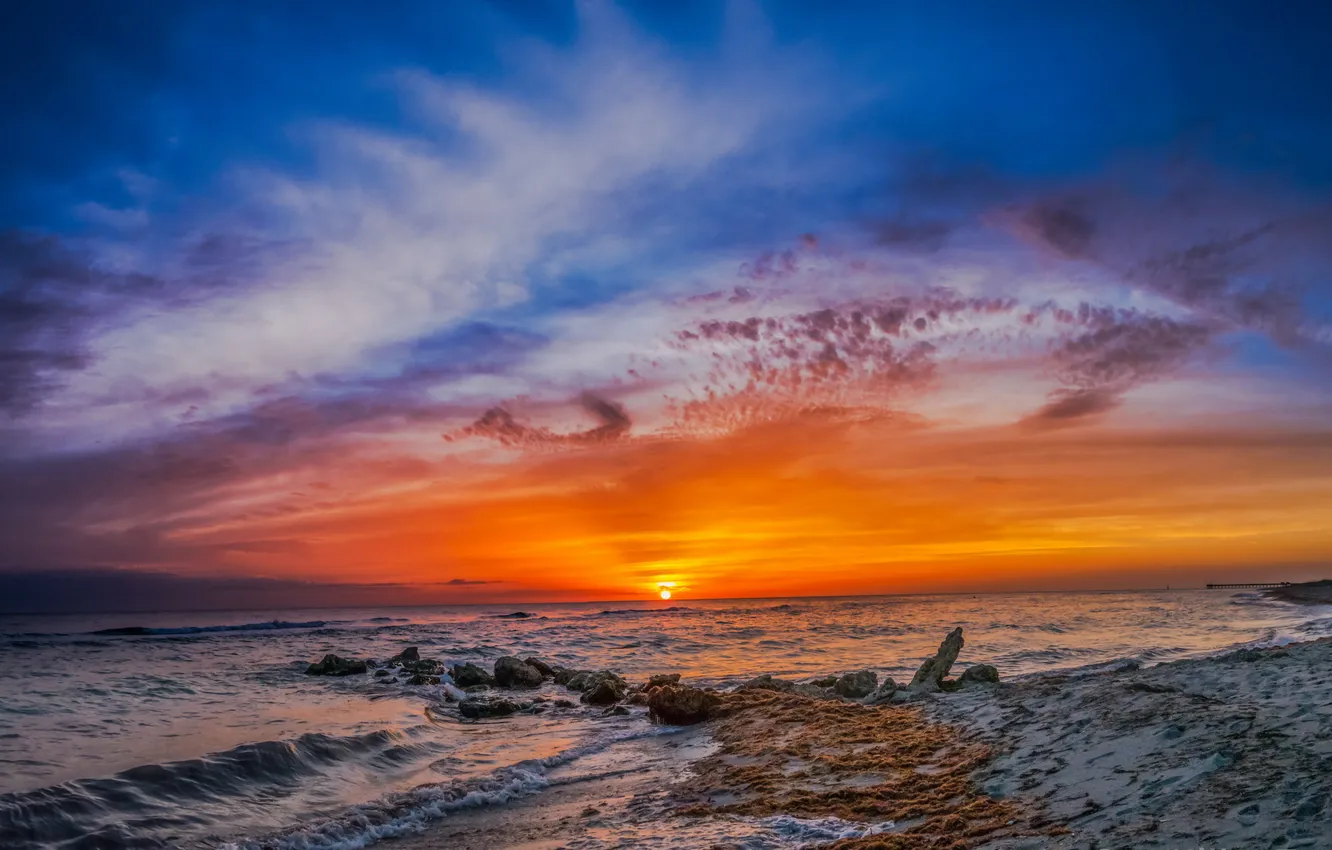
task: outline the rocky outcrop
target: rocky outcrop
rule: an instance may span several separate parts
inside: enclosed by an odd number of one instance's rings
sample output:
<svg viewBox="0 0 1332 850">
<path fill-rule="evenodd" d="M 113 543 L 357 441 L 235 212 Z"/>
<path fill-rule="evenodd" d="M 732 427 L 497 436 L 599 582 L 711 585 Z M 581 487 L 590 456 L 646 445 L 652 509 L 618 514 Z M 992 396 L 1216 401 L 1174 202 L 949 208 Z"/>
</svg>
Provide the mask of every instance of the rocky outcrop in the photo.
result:
<svg viewBox="0 0 1332 850">
<path fill-rule="evenodd" d="M 716 693 L 692 687 L 673 684 L 667 684 L 656 688 L 648 695 L 649 715 L 654 722 L 671 725 L 690 725 L 705 721 L 714 715 L 721 705 L 721 699 Z"/>
<path fill-rule="evenodd" d="M 739 686 L 737 690 L 767 690 L 785 693 L 793 693 L 813 698 L 828 698 L 829 692 L 813 684 L 805 683 L 798 683 L 774 677 L 768 673 L 747 681 Z"/>
<path fill-rule="evenodd" d="M 418 673 L 411 676 L 405 683 L 409 685 L 436 685 L 440 684 L 441 680 L 439 676 Z"/>
<path fill-rule="evenodd" d="M 868 704 L 875 705 L 892 701 L 900 686 L 891 678 L 886 678 L 878 687 L 867 701 Z"/>
<path fill-rule="evenodd" d="M 421 659 L 418 647 L 409 647 L 386 661 L 386 665 L 400 664 L 407 662 L 419 662 Z"/>
<path fill-rule="evenodd" d="M 995 684 L 999 682 L 999 674 L 997 668 L 988 664 L 977 664 L 966 669 L 958 680 L 958 685 L 979 684 Z"/>
<path fill-rule="evenodd" d="M 837 679 L 833 687 L 835 692 L 840 696 L 855 699 L 859 699 L 869 695 L 875 691 L 878 683 L 876 673 L 866 670 L 855 672 L 848 672 Z"/>
<path fill-rule="evenodd" d="M 495 679 L 489 672 L 475 664 L 469 662 L 459 665 L 455 665 L 450 671 L 450 675 L 456 685 L 464 689 L 480 685 L 491 686 L 495 684 Z"/>
<path fill-rule="evenodd" d="M 569 668 L 557 667 L 552 677 L 555 683 L 563 686 L 568 687 L 570 682 L 581 676 L 589 676 L 591 671 L 580 670 Z M 581 688 L 570 688 L 574 690 L 578 690 Z"/>
<path fill-rule="evenodd" d="M 525 663 L 532 667 L 536 668 L 544 678 L 553 678 L 556 672 L 556 668 L 539 658 L 535 657 L 529 657 L 525 659 Z"/>
<path fill-rule="evenodd" d="M 406 672 L 439 677 L 444 674 L 444 664 L 436 659 L 421 659 L 414 661 L 403 661 L 400 666 Z"/>
<path fill-rule="evenodd" d="M 681 675 L 677 673 L 671 674 L 656 674 L 650 677 L 641 690 L 647 691 L 653 688 L 662 687 L 669 685 L 677 685 L 680 681 Z"/>
<path fill-rule="evenodd" d="M 921 693 L 935 692 L 941 689 L 952 665 L 956 660 L 964 644 L 962 628 L 957 627 L 947 635 L 936 654 L 923 662 L 908 687 L 910 691 Z"/>
<path fill-rule="evenodd" d="M 588 678 L 582 689 L 581 701 L 586 704 L 595 705 L 611 705 L 624 699 L 628 691 L 627 683 L 619 676 L 609 671 L 600 671 L 596 673 L 588 674 Z"/>
<path fill-rule="evenodd" d="M 369 670 L 365 660 L 346 659 L 331 653 L 324 656 L 320 662 L 310 664 L 305 671 L 305 675 L 342 676 L 364 674 Z"/>
<path fill-rule="evenodd" d="M 494 668 L 494 680 L 498 686 L 508 688 L 536 688 L 540 686 L 544 678 L 540 670 L 518 658 L 513 656 L 503 656 L 496 661 Z"/>
<path fill-rule="evenodd" d="M 815 687 L 822 688 L 833 688 L 837 683 L 840 677 L 834 676 L 827 676 L 821 678 L 812 680 L 809 684 Z"/>
<path fill-rule="evenodd" d="M 459 712 L 464 718 L 473 719 L 480 719 L 509 716 L 521 710 L 521 706 L 516 702 L 505 699 L 497 699 L 485 700 L 469 699 L 459 703 Z"/>
</svg>

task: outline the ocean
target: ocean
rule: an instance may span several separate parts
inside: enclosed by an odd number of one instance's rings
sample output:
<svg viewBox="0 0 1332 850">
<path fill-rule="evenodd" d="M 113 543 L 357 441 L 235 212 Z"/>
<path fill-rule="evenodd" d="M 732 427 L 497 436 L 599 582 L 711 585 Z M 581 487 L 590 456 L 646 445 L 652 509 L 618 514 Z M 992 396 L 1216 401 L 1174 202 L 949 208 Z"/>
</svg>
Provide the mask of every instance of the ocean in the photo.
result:
<svg viewBox="0 0 1332 850">
<path fill-rule="evenodd" d="M 0 846 L 9 850 L 97 848 L 356 848 L 415 831 L 466 807 L 500 806 L 548 787 L 557 772 L 562 781 L 616 768 L 616 747 L 675 730 L 651 725 L 641 711 L 618 717 L 584 705 L 556 706 L 566 690 L 547 681 L 539 693 L 552 698 L 545 712 L 477 722 L 461 720 L 439 685 L 413 686 L 369 675 L 340 678 L 306 676 L 305 667 L 327 653 L 382 660 L 414 645 L 424 657 L 489 666 L 501 655 L 538 656 L 565 667 L 614 670 L 634 682 L 656 673 L 680 673 L 689 683 L 725 687 L 763 673 L 796 679 L 868 668 L 903 681 L 949 630 L 961 625 L 967 642 L 958 664 L 991 663 L 1007 678 L 1060 671 L 1084 673 L 1133 660 L 1147 665 L 1253 645 L 1271 645 L 1332 635 L 1332 609 L 1268 601 L 1257 593 L 1181 590 L 448 607 L 0 617 Z"/>
</svg>

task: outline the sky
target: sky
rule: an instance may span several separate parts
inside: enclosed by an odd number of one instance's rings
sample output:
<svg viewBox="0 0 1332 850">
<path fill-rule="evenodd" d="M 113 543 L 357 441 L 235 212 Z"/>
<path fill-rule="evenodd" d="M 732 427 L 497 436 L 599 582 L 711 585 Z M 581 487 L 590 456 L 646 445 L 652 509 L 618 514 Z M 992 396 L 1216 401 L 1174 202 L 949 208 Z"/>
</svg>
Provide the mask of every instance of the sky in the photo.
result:
<svg viewBox="0 0 1332 850">
<path fill-rule="evenodd" d="M 1320 2 L 653 2 L 56 2 L 14 9 L 0 39 L 0 611 L 462 603 L 677 598 L 1139 587 L 1325 577 L 1332 554 L 1332 87 L 1332 7 Z"/>
</svg>

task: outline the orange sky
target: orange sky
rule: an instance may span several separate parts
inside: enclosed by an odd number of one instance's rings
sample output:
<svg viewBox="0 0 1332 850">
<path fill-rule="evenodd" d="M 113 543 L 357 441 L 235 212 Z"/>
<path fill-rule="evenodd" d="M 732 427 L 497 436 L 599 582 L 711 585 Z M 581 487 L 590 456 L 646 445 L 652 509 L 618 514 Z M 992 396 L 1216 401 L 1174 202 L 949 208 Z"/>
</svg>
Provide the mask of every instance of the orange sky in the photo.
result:
<svg viewBox="0 0 1332 850">
<path fill-rule="evenodd" d="M 450 588 L 442 597 L 456 601 L 631 598 L 653 596 L 659 582 L 676 581 L 676 598 L 915 592 L 1007 588 L 1130 587 L 1193 584 L 1234 575 L 1287 579 L 1315 575 L 1332 554 L 1332 431 L 1280 427 L 1135 430 L 1121 422 L 1096 427 L 1033 432 L 1019 425 L 952 428 L 886 415 L 854 416 L 844 412 L 791 417 L 710 439 L 647 438 L 481 461 L 456 459 L 406 488 L 374 485 L 383 468 L 372 463 L 316 501 L 290 499 L 268 518 L 249 504 L 233 523 L 212 521 L 175 532 L 173 543 L 223 552 L 227 571 L 331 581 L 433 583 L 461 578 L 492 583 Z M 257 537 L 289 543 L 275 550 L 239 544 Z"/>
</svg>

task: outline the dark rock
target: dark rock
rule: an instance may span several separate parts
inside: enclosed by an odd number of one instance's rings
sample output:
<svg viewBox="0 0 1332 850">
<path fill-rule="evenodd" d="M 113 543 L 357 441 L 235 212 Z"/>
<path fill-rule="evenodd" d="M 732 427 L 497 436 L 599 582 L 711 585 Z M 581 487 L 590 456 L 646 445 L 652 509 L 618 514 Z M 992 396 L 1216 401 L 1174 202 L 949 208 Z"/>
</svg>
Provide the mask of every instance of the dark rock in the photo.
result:
<svg viewBox="0 0 1332 850">
<path fill-rule="evenodd" d="M 481 684 L 479 685 L 472 685 L 463 689 L 466 693 L 473 694 L 486 693 L 490 691 L 491 687 L 488 685 Z"/>
<path fill-rule="evenodd" d="M 537 669 L 545 678 L 551 678 L 555 675 L 556 669 L 541 659 L 536 657 L 528 657 L 525 661 L 526 664 Z"/>
<path fill-rule="evenodd" d="M 418 647 L 408 647 L 398 654 L 389 659 L 387 663 L 400 662 L 416 662 L 421 660 Z"/>
<path fill-rule="evenodd" d="M 631 714 L 630 709 L 622 705 L 614 705 L 603 712 L 603 716 L 625 716 Z"/>
<path fill-rule="evenodd" d="M 595 671 L 579 671 L 565 681 L 565 686 L 570 690 L 582 692 L 592 685 L 592 683 L 597 675 Z"/>
<path fill-rule="evenodd" d="M 621 701 L 626 695 L 628 690 L 627 683 L 617 675 L 609 671 L 601 671 L 592 674 L 588 684 L 583 690 L 581 700 L 584 704 L 597 705 L 610 705 Z"/>
<path fill-rule="evenodd" d="M 334 654 L 328 654 L 319 662 L 310 664 L 305 671 L 306 675 L 347 676 L 357 674 L 365 674 L 368 669 L 366 662 L 361 660 L 349 659 L 342 658 Z"/>
<path fill-rule="evenodd" d="M 858 699 L 869 695 L 874 692 L 877 686 L 877 674 L 871 671 L 864 670 L 856 672 L 849 672 L 841 676 L 834 685 L 835 692 L 841 696 L 854 699 Z"/>
<path fill-rule="evenodd" d="M 784 692 L 793 692 L 797 684 L 787 680 L 776 678 L 769 674 L 765 674 L 754 678 L 740 685 L 738 689 L 747 690 L 757 689 Z"/>
<path fill-rule="evenodd" d="M 459 712 L 464 718 L 477 719 L 509 716 L 521 710 L 519 704 L 507 699 L 479 700 L 469 699 L 459 704 Z"/>
<path fill-rule="evenodd" d="M 544 678 L 540 670 L 516 657 L 512 656 L 504 656 L 497 660 L 494 667 L 494 680 L 498 686 L 509 688 L 535 688 L 540 686 Z"/>
<path fill-rule="evenodd" d="M 375 675 L 377 677 L 387 677 L 392 675 L 388 669 L 381 669 L 376 670 Z"/>
<path fill-rule="evenodd" d="M 892 701 L 900 686 L 891 678 L 887 678 L 880 683 L 877 689 L 868 701 L 871 704 L 879 704 Z"/>
<path fill-rule="evenodd" d="M 402 669 L 407 672 L 427 675 L 440 676 L 444 674 L 444 664 L 438 660 L 432 659 L 420 659 L 415 661 L 407 660 L 401 662 Z"/>
<path fill-rule="evenodd" d="M 534 617 L 537 615 L 536 614 L 522 611 L 518 611 L 510 613 L 496 616 L 499 618 L 508 619 L 522 619 Z"/>
<path fill-rule="evenodd" d="M 647 706 L 650 693 L 654 692 L 658 688 L 654 688 L 650 690 L 640 690 L 629 695 L 626 700 L 628 704 L 632 705 Z"/>
<path fill-rule="evenodd" d="M 461 688 L 466 688 L 477 685 L 495 685 L 495 678 L 487 671 L 475 664 L 469 662 L 459 665 L 455 665 L 450 671 L 450 675 L 456 685 Z"/>
<path fill-rule="evenodd" d="M 988 664 L 977 664 L 966 669 L 958 680 L 958 685 L 977 684 L 985 683 L 990 684 L 999 683 L 999 674 L 997 668 Z"/>
<path fill-rule="evenodd" d="M 818 679 L 812 680 L 809 684 L 819 688 L 833 688 L 839 680 L 837 676 L 828 676 Z"/>
<path fill-rule="evenodd" d="M 940 690 L 952 666 L 964 645 L 964 641 L 961 627 L 957 627 L 947 635 L 934 656 L 924 661 L 908 687 L 912 692 L 932 692 Z"/>
<path fill-rule="evenodd" d="M 556 684 L 567 686 L 570 681 L 582 674 L 590 672 L 568 668 L 557 667 L 552 677 Z"/>
<path fill-rule="evenodd" d="M 649 716 L 656 722 L 671 725 L 692 725 L 709 719 L 721 705 L 721 698 L 715 693 L 697 688 L 672 684 L 657 688 L 651 692 L 648 698 Z"/>
<path fill-rule="evenodd" d="M 440 677 L 431 675 L 427 675 L 418 673 L 411 676 L 406 683 L 409 685 L 436 685 L 440 683 Z"/>
<path fill-rule="evenodd" d="M 678 684 L 681 678 L 681 674 L 675 673 L 673 674 L 656 674 L 650 677 L 643 687 L 645 691 L 652 688 Z"/>
<path fill-rule="evenodd" d="M 573 701 L 566 699 L 558 699 L 553 702 L 553 706 L 560 708 L 573 708 L 577 705 Z"/>
</svg>

